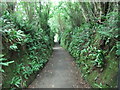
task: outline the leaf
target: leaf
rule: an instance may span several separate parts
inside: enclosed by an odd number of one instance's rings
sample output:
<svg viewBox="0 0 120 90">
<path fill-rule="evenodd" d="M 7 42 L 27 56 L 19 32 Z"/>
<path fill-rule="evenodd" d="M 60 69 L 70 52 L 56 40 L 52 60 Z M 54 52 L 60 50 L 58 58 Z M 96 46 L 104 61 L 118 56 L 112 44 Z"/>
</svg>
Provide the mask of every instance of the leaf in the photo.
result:
<svg viewBox="0 0 120 90">
<path fill-rule="evenodd" d="M 1 67 L 0 68 L 0 72 L 5 72 Z"/>
<path fill-rule="evenodd" d="M 98 88 L 102 88 L 102 84 L 100 82 L 100 85 L 95 83 L 94 85 L 98 87 Z"/>
<path fill-rule="evenodd" d="M 116 53 L 118 55 L 120 55 L 120 50 L 117 50 Z"/>
<path fill-rule="evenodd" d="M 2 54 L 0 54 L 0 58 L 1 58 L 5 55 Z"/>
<path fill-rule="evenodd" d="M 17 45 L 14 44 L 10 46 L 10 49 L 14 50 L 18 49 Z"/>
<path fill-rule="evenodd" d="M 4 62 L 0 62 L 0 65 L 7 66 L 11 63 L 15 62 L 13 61 L 8 61 L 10 62 L 6 62 L 2 63 Z"/>
</svg>

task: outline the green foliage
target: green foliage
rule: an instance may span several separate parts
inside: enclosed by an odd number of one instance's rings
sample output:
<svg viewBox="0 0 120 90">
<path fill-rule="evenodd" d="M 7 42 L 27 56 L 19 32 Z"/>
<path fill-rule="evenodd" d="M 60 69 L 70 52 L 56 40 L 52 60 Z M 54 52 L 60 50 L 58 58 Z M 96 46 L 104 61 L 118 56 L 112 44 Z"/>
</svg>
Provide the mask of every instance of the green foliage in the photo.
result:
<svg viewBox="0 0 120 90">
<path fill-rule="evenodd" d="M 109 53 L 112 53 L 114 58 L 115 51 L 118 57 L 120 54 L 120 47 L 118 30 L 117 26 L 118 18 L 118 12 L 117 5 L 119 4 L 113 3 L 93 3 L 87 2 L 89 3 L 67 2 L 61 2 L 56 6 L 52 5 L 48 2 L 44 2 L 40 1 L 39 3 L 17 2 L 19 3 L 4 3 L 0 6 L 3 6 L 3 11 L 0 17 L 0 25 L 2 28 L 1 33 L 2 31 L 2 35 L 3 41 L 2 39 L 3 46 L 2 50 L 4 54 L 0 56 L 0 64 L 4 66 L 6 70 L 0 69 L 6 76 L 3 80 L 3 87 L 10 87 L 14 89 L 27 86 L 26 83 L 30 76 L 39 70 L 43 68 L 49 57 L 52 51 L 52 47 L 54 44 L 53 40 L 54 38 L 54 33 L 57 33 L 59 35 L 59 39 L 61 39 L 61 45 L 69 51 L 71 55 L 75 58 L 78 65 L 80 67 L 82 66 L 81 70 L 83 70 L 83 76 L 89 80 L 91 80 L 87 77 L 96 71 L 99 76 L 100 72 L 104 69 L 102 74 L 106 75 L 106 68 L 109 67 L 107 57 L 111 57 Z M 105 86 L 101 83 L 95 83 L 94 86 L 101 88 Z M 92 78 L 96 78 L 93 74 Z M 107 78 L 111 78 L 108 75 Z M 116 60 L 114 63 L 118 62 Z M 12 65 L 9 64 L 12 63 Z M 14 65 L 14 67 L 11 66 Z M 6 73 L 9 72 L 11 73 Z"/>
<path fill-rule="evenodd" d="M 21 78 L 16 76 L 17 77 L 13 77 L 11 83 L 9 83 L 13 86 L 11 87 L 14 88 L 14 86 L 18 88 L 20 87 L 21 81 L 22 79 Z"/>
<path fill-rule="evenodd" d="M 14 62 L 15 61 L 7 61 L 7 59 L 3 57 L 5 56 L 2 54 L 0 54 L 0 72 L 5 72 L 2 68 L 2 66 L 10 66 L 8 65 Z"/>
<path fill-rule="evenodd" d="M 97 84 L 95 82 L 95 86 L 97 86 L 99 88 L 108 88 L 108 87 L 102 84 L 103 83 Z"/>
<path fill-rule="evenodd" d="M 109 83 L 110 77 L 114 78 L 113 77 L 112 75 L 106 76 L 107 75 L 105 74 L 109 72 L 107 68 L 109 67 L 109 63 L 108 63 L 111 59 L 110 57 L 115 57 L 115 55 L 119 55 L 119 37 L 117 24 L 118 20 L 118 14 L 117 10 L 116 13 L 114 10 L 108 13 L 105 14 L 107 15 L 100 15 L 98 18 L 95 12 L 92 13 L 94 14 L 90 15 L 91 11 L 89 11 L 91 7 L 92 4 L 90 3 L 80 3 L 81 7 L 82 8 L 75 8 L 79 6 L 79 4 L 75 3 L 66 3 L 69 4 L 65 6 L 68 8 L 68 7 L 72 10 L 68 11 L 66 11 L 67 14 L 68 15 L 61 18 L 68 17 L 70 18 L 64 18 L 66 19 L 61 21 L 75 22 L 67 25 L 70 25 L 66 27 L 65 26 L 65 30 L 60 32 L 63 33 L 59 35 L 61 35 L 61 45 L 70 52 L 71 55 L 75 58 L 76 62 L 80 68 L 82 73 L 83 73 L 84 78 L 91 83 L 93 87 L 97 87 L 101 88 L 108 87 L 112 87 L 110 86 L 106 86 L 105 83 L 98 84 L 101 80 L 104 77 L 100 77 L 105 75 L 107 79 L 103 80 L 107 83 L 107 80 Z M 76 14 L 81 17 L 86 17 L 82 20 L 84 21 L 80 20 L 82 22 L 76 22 L 79 20 L 74 20 L 77 16 L 74 14 Z M 101 75 L 99 78 L 98 82 L 94 81 L 95 76 L 100 74 Z M 83 11 L 81 14 L 78 15 L 77 13 L 78 13 L 77 9 L 81 9 Z M 116 63 L 117 63 L 117 60 L 114 58 L 114 61 L 110 61 Z M 113 55 L 114 56 L 110 56 L 111 52 Z M 114 73 L 116 75 L 116 71 L 113 71 Z M 70 26 L 72 26 L 71 28 L 67 28 Z M 114 67 L 115 70 L 118 67 Z M 75 13 L 73 13 L 75 11 L 77 12 Z M 91 74 L 94 73 L 95 75 Z M 71 12 L 69 11 L 73 11 L 73 12 Z M 77 24 L 81 23 L 80 24 L 80 25 Z M 86 11 L 87 9 L 88 11 Z M 85 22 L 84 20 L 85 18 Z M 112 83 L 114 83 L 113 81 Z M 86 15 L 87 14 L 89 15 Z M 108 58 L 109 57 L 109 60 Z"/>
<path fill-rule="evenodd" d="M 16 45 L 14 44 L 10 46 L 11 51 L 12 50 L 14 50 L 18 49 Z"/>
<path fill-rule="evenodd" d="M 95 47 L 89 46 L 91 47 L 89 47 L 86 49 L 81 50 L 80 57 L 81 60 L 93 60 L 91 61 L 93 64 L 93 66 L 99 67 L 103 67 L 104 65 L 104 58 L 105 60 L 104 55 L 102 50 L 97 50 L 97 48 Z"/>
<path fill-rule="evenodd" d="M 3 72 L 3 69 L 0 70 L 7 76 L 3 78 L 3 87 L 12 88 L 16 89 L 17 88 L 27 87 L 27 82 L 32 74 L 36 73 L 39 70 L 43 68 L 48 59 L 52 52 L 52 47 L 54 43 L 53 40 L 54 34 L 52 30 L 50 30 L 50 28 L 48 24 L 49 11 L 49 7 L 48 4 L 50 3 L 30 3 L 20 2 L 15 5 L 17 6 L 15 11 L 10 8 L 8 10 L 7 7 L 4 13 L 3 11 L 3 15 L 0 18 L 2 21 L 2 26 L 3 50 L 4 56 L 6 58 L 1 57 L 1 65 L 6 66 L 7 66 Z M 13 61 L 9 61 L 8 63 L 7 59 L 14 60 L 14 63 Z M 11 63 L 13 63 L 13 67 L 12 65 L 8 66 Z M 13 5 L 14 5 L 14 3 L 10 4 Z M 10 72 L 11 73 L 6 73 L 6 72 Z M 32 13 L 31 11 L 32 9 Z"/>
<path fill-rule="evenodd" d="M 117 48 L 116 54 L 119 55 L 120 55 L 120 42 L 117 42 L 117 46 L 116 44 Z"/>
</svg>

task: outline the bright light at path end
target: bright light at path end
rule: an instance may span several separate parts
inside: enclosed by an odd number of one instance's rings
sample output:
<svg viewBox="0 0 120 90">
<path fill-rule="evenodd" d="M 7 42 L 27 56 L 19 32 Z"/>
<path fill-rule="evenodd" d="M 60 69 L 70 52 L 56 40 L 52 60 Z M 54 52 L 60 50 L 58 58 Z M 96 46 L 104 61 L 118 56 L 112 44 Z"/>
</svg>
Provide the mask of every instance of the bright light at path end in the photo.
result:
<svg viewBox="0 0 120 90">
<path fill-rule="evenodd" d="M 58 35 L 57 33 L 54 37 L 54 42 L 58 42 Z"/>
</svg>

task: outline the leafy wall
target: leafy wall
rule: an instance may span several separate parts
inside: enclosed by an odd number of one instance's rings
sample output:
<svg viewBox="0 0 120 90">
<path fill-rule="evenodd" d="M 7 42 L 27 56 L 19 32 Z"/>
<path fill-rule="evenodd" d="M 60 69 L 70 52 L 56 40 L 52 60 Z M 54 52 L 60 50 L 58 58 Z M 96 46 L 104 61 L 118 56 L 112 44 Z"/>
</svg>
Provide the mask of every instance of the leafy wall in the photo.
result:
<svg viewBox="0 0 120 90">
<path fill-rule="evenodd" d="M 8 9 L 9 6 L 14 6 L 14 3 L 2 3 L 3 6 L 6 7 L 4 12 L 3 12 L 1 17 L 2 33 L 2 53 L 0 56 L 0 63 L 2 66 L 2 68 L 0 70 L 2 73 L 3 78 L 2 83 L 2 87 L 5 88 L 18 88 L 27 87 L 35 77 L 38 71 L 42 69 L 47 62 L 52 52 L 52 48 L 54 44 L 53 41 L 54 34 L 53 33 L 50 29 L 46 19 L 49 15 L 49 13 L 44 13 L 40 13 L 41 15 L 41 17 L 32 17 L 29 14 L 33 12 L 30 11 L 32 10 L 25 12 L 28 13 L 28 16 L 24 16 L 25 10 L 27 7 L 24 7 L 24 5 L 33 6 L 31 9 L 38 9 L 41 7 L 36 7 L 35 8 L 34 3 L 24 3 L 20 2 L 18 6 L 21 6 L 23 10 L 21 11 L 18 7 L 16 12 L 14 10 L 10 8 Z M 41 4 L 44 8 L 40 10 L 48 10 L 44 7 L 48 7 Z M 35 11 L 33 15 L 36 15 L 39 14 L 39 12 L 35 13 Z M 47 16 L 43 18 L 44 14 Z M 45 21 L 40 21 L 41 19 Z M 25 20 L 23 19 L 26 18 Z"/>
<path fill-rule="evenodd" d="M 113 88 L 117 87 L 118 72 L 119 54 L 120 49 L 119 48 L 119 44 L 120 42 L 118 37 L 119 37 L 117 24 L 118 20 L 118 13 L 116 12 L 111 12 L 105 17 L 107 17 L 106 21 L 103 22 L 103 24 L 100 24 L 96 23 L 91 25 L 90 23 L 86 23 L 82 25 L 79 27 L 75 28 L 72 30 L 69 29 L 62 32 L 61 45 L 69 51 L 71 55 L 75 58 L 75 61 L 80 69 L 80 70 L 82 73 L 82 75 L 85 79 L 92 87 L 97 88 Z"/>
<path fill-rule="evenodd" d="M 75 58 L 75 61 L 80 69 L 83 75 L 82 75 L 89 83 L 92 87 L 101 88 L 110 88 L 117 87 L 118 71 L 118 67 L 120 55 L 120 45 L 119 24 L 119 4 L 118 2 L 76 2 L 72 1 L 70 2 L 59 2 L 58 5 L 53 7 L 52 16 L 51 21 L 52 21 L 56 22 L 51 24 L 51 27 L 56 29 L 56 30 L 59 35 L 59 41 L 62 47 L 69 51 L 71 55 Z"/>
</svg>

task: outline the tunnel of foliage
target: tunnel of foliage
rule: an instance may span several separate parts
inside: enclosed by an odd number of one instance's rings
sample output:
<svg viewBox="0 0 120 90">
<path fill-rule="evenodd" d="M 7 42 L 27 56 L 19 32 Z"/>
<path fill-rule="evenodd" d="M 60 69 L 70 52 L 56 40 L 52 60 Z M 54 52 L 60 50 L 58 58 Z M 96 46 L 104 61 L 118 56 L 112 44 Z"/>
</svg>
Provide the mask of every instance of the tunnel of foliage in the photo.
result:
<svg viewBox="0 0 120 90">
<path fill-rule="evenodd" d="M 118 29 L 119 24 L 118 19 L 119 21 L 118 9 L 119 11 L 119 3 L 115 2 L 61 2 L 56 6 L 54 8 L 55 10 L 53 11 L 54 15 L 51 19 L 54 23 L 51 24 L 52 29 L 55 29 L 59 36 L 59 41 L 62 47 L 69 51 L 70 54 L 74 57 L 78 67 L 79 67 L 82 74 L 82 75 L 85 79 L 92 87 L 97 88 L 112 88 L 117 87 L 118 66 L 120 53 L 120 33 Z"/>
<path fill-rule="evenodd" d="M 0 54 L 0 65 L 2 65 L 2 68 L 0 68 L 0 72 L 2 72 L 2 77 L 3 79 L 1 84 L 3 88 L 19 88 L 26 87 L 32 82 L 36 75 L 38 71 L 42 69 L 50 56 L 52 52 L 52 48 L 54 44 L 54 37 L 55 33 L 59 35 L 58 39 L 61 46 L 68 50 L 71 55 L 75 58 L 75 61 L 83 76 L 86 81 L 93 87 L 104 88 L 117 87 L 118 65 L 118 61 L 120 57 L 120 32 L 118 32 L 118 21 L 119 17 L 118 12 L 118 8 L 119 4 L 116 2 L 61 2 L 57 3 L 43 2 L 8 2 L 4 3 L 0 3 L 0 8 L 2 8 L 2 13 L 0 13 L 0 24 L 2 28 L 1 33 L 2 31 L 2 54 Z"/>
<path fill-rule="evenodd" d="M 50 31 L 50 28 L 48 24 L 49 13 L 50 7 L 49 9 L 48 3 L 33 3 L 23 2 L 17 3 L 10 2 L 6 3 L 1 3 L 2 11 L 0 19 L 0 24 L 2 27 L 2 32 L 2 54 L 0 54 L 0 65 L 2 65 L 2 69 L 1 67 L 0 70 L 2 73 L 2 79 L 3 77 L 2 83 L 3 83 L 2 87 L 5 88 L 16 88 L 27 87 L 27 86 L 34 78 L 38 70 L 42 69 L 45 64 L 48 60 L 48 59 L 52 52 L 53 40 L 54 35 L 52 31 Z"/>
</svg>

